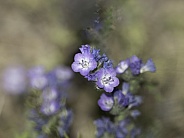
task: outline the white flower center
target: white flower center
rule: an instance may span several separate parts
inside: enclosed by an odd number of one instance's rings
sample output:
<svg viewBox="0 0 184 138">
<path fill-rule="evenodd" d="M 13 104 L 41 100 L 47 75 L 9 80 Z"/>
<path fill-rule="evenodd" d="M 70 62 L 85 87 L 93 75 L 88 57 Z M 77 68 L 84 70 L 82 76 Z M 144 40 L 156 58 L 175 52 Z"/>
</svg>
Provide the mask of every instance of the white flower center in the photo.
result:
<svg viewBox="0 0 184 138">
<path fill-rule="evenodd" d="M 105 75 L 102 79 L 102 83 L 105 85 L 110 83 L 110 82 L 114 81 L 110 75 L 106 76 Z"/>
<path fill-rule="evenodd" d="M 112 106 L 113 102 L 112 100 L 106 100 L 105 103 L 107 106 Z"/>
<path fill-rule="evenodd" d="M 89 62 L 85 60 L 81 60 L 83 61 L 80 63 L 83 68 L 88 68 L 89 66 Z"/>
</svg>

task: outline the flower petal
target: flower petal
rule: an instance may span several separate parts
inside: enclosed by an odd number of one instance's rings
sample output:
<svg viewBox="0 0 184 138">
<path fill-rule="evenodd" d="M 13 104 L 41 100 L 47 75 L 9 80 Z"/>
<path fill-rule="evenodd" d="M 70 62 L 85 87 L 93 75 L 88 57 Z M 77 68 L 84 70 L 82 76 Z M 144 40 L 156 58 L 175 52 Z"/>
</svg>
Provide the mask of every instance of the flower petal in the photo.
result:
<svg viewBox="0 0 184 138">
<path fill-rule="evenodd" d="M 119 85 L 119 79 L 116 77 L 112 78 L 114 79 L 113 83 L 110 84 L 112 85 L 110 86 L 115 87 Z"/>
<path fill-rule="evenodd" d="M 80 70 L 80 74 L 83 76 L 86 76 L 89 72 L 90 70 L 87 68 L 83 68 Z"/>
<path fill-rule="evenodd" d="M 99 88 L 103 88 L 104 86 L 101 80 L 102 79 L 98 79 L 98 82 L 97 80 L 96 84 Z"/>
<path fill-rule="evenodd" d="M 115 88 L 109 85 L 105 85 L 104 88 L 105 91 L 108 92 L 112 92 L 114 89 Z"/>
<path fill-rule="evenodd" d="M 83 58 L 84 60 L 84 58 L 83 54 L 79 53 L 77 53 L 76 55 L 75 53 L 74 60 L 74 61 L 78 61 L 79 63 Z"/>
<path fill-rule="evenodd" d="M 82 68 L 82 66 L 77 62 L 73 62 L 71 66 L 72 70 L 75 72 L 79 72 Z"/>
</svg>

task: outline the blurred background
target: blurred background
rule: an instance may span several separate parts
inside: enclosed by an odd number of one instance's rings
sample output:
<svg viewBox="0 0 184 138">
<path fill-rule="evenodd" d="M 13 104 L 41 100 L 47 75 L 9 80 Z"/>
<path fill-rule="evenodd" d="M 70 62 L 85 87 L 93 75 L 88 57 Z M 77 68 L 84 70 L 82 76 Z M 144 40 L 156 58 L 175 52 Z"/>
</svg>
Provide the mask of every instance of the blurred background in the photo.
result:
<svg viewBox="0 0 184 138">
<path fill-rule="evenodd" d="M 184 132 L 184 62 L 183 58 L 184 52 L 184 1 L 182 0 L 122 0 L 111 1 L 95 0 L 79 0 L 75 1 L 71 0 L 12 0 L 0 0 L 0 73 L 3 77 L 3 70 L 8 67 L 20 65 L 27 69 L 34 66 L 43 65 L 48 71 L 60 65 L 64 65 L 70 67 L 74 56 L 81 44 L 91 43 L 104 52 L 113 60 L 115 65 L 121 60 L 131 56 L 136 55 L 145 61 L 151 57 L 155 63 L 157 68 L 157 72 L 153 74 L 147 72 L 146 77 L 149 81 L 154 82 L 155 86 L 144 92 L 144 103 L 141 107 L 142 116 L 139 120 L 145 128 L 141 137 L 149 138 L 153 137 L 162 138 L 184 138 Z M 99 108 L 97 104 L 97 101 L 101 92 L 96 91 L 93 84 L 89 82 L 77 73 L 76 73 L 72 82 L 72 86 L 69 91 L 70 97 L 69 104 L 73 109 L 75 115 L 73 124 L 71 129 L 72 137 L 76 137 L 80 133 L 83 138 L 93 138 L 95 128 L 92 121 L 98 117 Z M 0 87 L 0 138 L 13 138 L 15 133 L 23 132 L 26 125 L 26 108 L 24 105 L 25 100 L 23 96 L 17 96 L 8 94 Z M 92 43 L 93 40 L 86 36 L 84 29 L 89 28 L 97 17 L 95 13 L 100 6 L 102 14 L 102 19 L 110 18 L 111 23 L 110 25 L 111 31 L 107 31 L 107 35 L 97 36 L 99 43 Z M 111 12 L 108 14 L 109 8 Z"/>
</svg>

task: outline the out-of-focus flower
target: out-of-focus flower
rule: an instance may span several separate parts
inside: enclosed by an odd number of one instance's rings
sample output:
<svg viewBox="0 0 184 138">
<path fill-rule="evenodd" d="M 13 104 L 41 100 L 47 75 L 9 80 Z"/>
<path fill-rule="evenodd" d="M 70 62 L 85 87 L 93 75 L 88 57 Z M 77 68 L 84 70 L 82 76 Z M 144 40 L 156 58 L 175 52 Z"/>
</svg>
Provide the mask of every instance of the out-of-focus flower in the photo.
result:
<svg viewBox="0 0 184 138">
<path fill-rule="evenodd" d="M 130 121 L 128 118 L 125 118 L 125 119 L 119 122 L 116 127 L 115 132 L 116 138 L 126 138 L 128 134 L 128 131 L 127 126 L 129 125 Z"/>
<path fill-rule="evenodd" d="M 113 97 L 116 102 L 117 103 L 119 107 L 125 107 L 129 105 L 129 99 L 123 94 L 121 90 L 117 90 L 119 91 L 115 91 Z"/>
<path fill-rule="evenodd" d="M 129 103 L 128 107 L 130 110 L 130 108 L 139 106 L 143 101 L 142 97 L 140 96 L 136 96 L 129 93 L 125 96 L 129 99 Z"/>
<path fill-rule="evenodd" d="M 44 114 L 49 116 L 50 115 L 54 114 L 60 109 L 60 105 L 59 102 L 55 101 L 46 101 L 48 102 L 43 102 L 41 108 L 41 112 Z"/>
<path fill-rule="evenodd" d="M 141 73 L 148 72 L 146 71 L 155 72 L 156 70 L 156 69 L 155 65 L 152 60 L 153 59 L 148 59 L 146 64 L 141 67 L 140 72 Z"/>
<path fill-rule="evenodd" d="M 46 102 L 51 101 L 52 101 L 56 100 L 59 96 L 59 95 L 58 91 L 54 88 L 47 87 L 49 88 L 45 88 L 42 93 L 42 97 L 43 101 L 48 101 Z"/>
<path fill-rule="evenodd" d="M 69 80 L 72 78 L 73 74 L 71 70 L 67 67 L 60 66 L 48 72 L 45 72 L 43 68 L 39 67 L 34 68 L 29 71 L 29 74 L 30 82 L 35 79 L 35 80 L 39 78 L 39 77 L 43 77 L 45 78 L 47 83 L 42 83 L 45 85 L 39 85 L 40 83 L 36 84 L 38 85 L 30 85 L 33 87 L 29 87 L 34 90 L 36 89 L 33 94 L 36 99 L 36 104 L 34 103 L 34 110 L 35 111 L 30 114 L 30 118 L 34 123 L 34 127 L 37 133 L 39 134 L 38 137 L 45 137 L 43 138 L 52 137 L 64 137 L 68 131 L 71 124 L 72 118 L 72 113 L 71 111 L 66 109 L 66 101 L 67 95 L 65 92 L 69 83 Z M 52 128 L 54 127 L 55 129 Z"/>
<path fill-rule="evenodd" d="M 113 136 L 114 136 L 115 128 L 114 124 L 111 122 L 109 118 L 107 118 L 103 117 L 103 118 L 95 120 L 94 123 L 96 126 L 97 131 L 96 132 L 96 137 L 98 138 L 102 138 L 103 137 L 105 133 L 110 136 L 110 135 Z"/>
<path fill-rule="evenodd" d="M 46 77 L 44 68 L 40 66 L 36 66 L 38 67 L 35 67 L 31 69 L 28 71 L 28 75 L 30 83 L 30 87 L 36 89 L 40 89 L 40 90 L 44 88 L 48 83 L 47 77 Z"/>
<path fill-rule="evenodd" d="M 114 101 L 112 96 L 110 94 L 109 96 L 103 93 L 98 101 L 98 104 L 103 111 L 110 111 L 112 108 L 114 104 Z"/>
<path fill-rule="evenodd" d="M 129 66 L 129 59 L 125 60 L 124 60 L 120 62 L 116 68 L 116 73 L 120 74 L 125 72 L 125 70 L 127 70 Z"/>
<path fill-rule="evenodd" d="M 115 89 L 113 88 L 119 85 L 119 80 L 116 76 L 116 73 L 114 69 L 107 69 L 101 68 L 98 73 L 98 81 L 96 83 L 99 88 L 103 88 L 106 92 L 111 92 Z"/>
<path fill-rule="evenodd" d="M 3 72 L 2 84 L 5 91 L 12 94 L 20 94 L 26 92 L 27 84 L 27 79 L 26 70 L 22 67 L 18 66 L 16 67 L 11 67 L 7 69 Z"/>
<path fill-rule="evenodd" d="M 128 93 L 130 85 L 129 87 L 129 83 L 124 82 L 122 86 L 122 93 L 125 95 Z"/>
<path fill-rule="evenodd" d="M 131 71 L 133 75 L 137 75 L 140 74 L 140 70 L 142 65 L 142 60 L 138 58 L 138 57 L 134 55 L 135 56 L 133 56 L 128 60 L 130 60 L 129 65 Z"/>
</svg>

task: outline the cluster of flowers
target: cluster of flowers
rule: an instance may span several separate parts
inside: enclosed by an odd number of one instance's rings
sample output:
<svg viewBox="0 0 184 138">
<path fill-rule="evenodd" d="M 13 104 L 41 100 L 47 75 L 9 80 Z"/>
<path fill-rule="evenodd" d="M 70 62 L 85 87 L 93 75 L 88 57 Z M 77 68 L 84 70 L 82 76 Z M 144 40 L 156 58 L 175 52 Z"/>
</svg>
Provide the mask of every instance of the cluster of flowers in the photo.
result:
<svg viewBox="0 0 184 138">
<path fill-rule="evenodd" d="M 109 118 L 105 117 L 104 117 L 100 119 L 98 119 L 93 123 L 95 124 L 97 128 L 97 132 L 96 137 L 99 138 L 126 138 L 128 136 L 132 138 L 134 138 L 138 135 L 140 134 L 140 129 L 135 127 L 131 128 L 130 133 L 129 135 L 129 132 L 128 127 L 129 127 L 131 123 L 131 119 L 129 118 L 128 117 L 123 120 L 120 121 L 116 124 L 113 123 Z"/>
<path fill-rule="evenodd" d="M 140 111 L 134 108 L 137 107 L 142 103 L 142 97 L 137 95 L 132 94 L 129 89 L 130 86 L 128 82 L 132 80 L 124 78 L 124 76 L 131 78 L 138 77 L 142 73 L 149 71 L 154 73 L 156 70 L 155 66 L 151 58 L 144 65 L 141 60 L 136 56 L 132 56 L 132 57 L 122 61 L 114 68 L 111 60 L 104 54 L 100 56 L 100 50 L 90 47 L 90 45 L 82 45 L 80 49 L 81 53 L 77 53 L 74 58 L 74 61 L 71 66 L 74 72 L 79 72 L 83 76 L 89 80 L 87 81 L 94 81 L 97 87 L 105 90 L 105 93 L 103 93 L 98 101 L 99 108 L 104 111 L 109 111 L 113 115 L 118 116 L 122 119 L 114 121 L 116 123 L 111 122 L 109 118 L 105 118 L 99 119 L 94 122 L 96 126 L 97 130 L 96 135 L 97 138 L 105 138 L 110 137 L 123 138 L 129 136 L 133 138 L 140 133 L 140 129 L 135 126 L 128 130 L 127 127 L 133 122 L 132 119 L 136 119 L 140 114 Z M 121 91 L 114 87 L 119 86 L 120 82 L 119 77 L 118 79 L 117 74 L 124 74 L 120 76 L 123 82 Z M 127 112 L 123 119 L 120 117 L 125 113 L 123 112 Z"/>
<path fill-rule="evenodd" d="M 114 69 L 112 62 L 105 54 L 101 55 L 100 56 L 100 51 L 99 49 L 91 48 L 90 45 L 82 45 L 80 49 L 81 53 L 77 53 L 74 58 L 74 61 L 71 66 L 74 72 L 80 72 L 81 75 L 88 79 L 88 81 L 95 81 L 98 88 L 101 88 L 110 93 L 113 92 L 114 88 L 115 87 L 119 85 L 119 80 L 116 76 L 117 72 L 119 74 L 123 73 L 127 70 L 130 69 L 133 75 L 139 75 L 139 74 L 147 71 L 154 72 L 155 72 L 156 69 L 152 59 L 149 59 L 146 64 L 143 64 L 141 58 L 140 60 L 137 56 L 133 56 L 130 58 L 120 62 L 116 68 L 117 69 Z"/>
<path fill-rule="evenodd" d="M 140 111 L 134 108 L 137 107 L 142 103 L 142 98 L 141 96 L 133 95 L 129 90 L 129 84 L 127 83 L 123 83 L 122 90 L 118 90 L 112 93 L 103 93 L 98 101 L 98 104 L 103 111 L 110 111 L 110 113 L 114 115 L 119 116 L 124 115 L 122 116 L 126 119 L 115 120 L 117 121 L 114 123 L 108 118 L 104 118 L 96 120 L 94 123 L 95 124 L 97 129 L 96 136 L 98 138 L 100 138 L 112 136 L 118 138 L 124 138 L 128 136 L 128 134 L 131 138 L 135 138 L 139 133 L 140 135 L 140 129 L 136 127 L 133 123 L 133 120 L 137 118 L 140 114 Z M 132 127 L 129 126 L 134 126 Z"/>
<path fill-rule="evenodd" d="M 2 85 L 5 91 L 9 94 L 16 95 L 25 94 L 29 95 L 27 104 L 31 108 L 28 115 L 30 120 L 32 120 L 35 129 L 38 135 L 38 138 L 50 138 L 64 137 L 68 131 L 71 124 L 73 115 L 72 111 L 66 108 L 66 101 L 67 95 L 65 92 L 68 87 L 70 79 L 73 77 L 73 73 L 70 68 L 61 66 L 54 69 L 52 71 L 46 72 L 44 68 L 40 66 L 32 68 L 33 69 L 27 70 L 21 66 L 15 66 L 5 70 L 3 76 Z M 27 92 L 31 90 L 30 94 Z"/>
<path fill-rule="evenodd" d="M 38 133 L 38 138 L 43 138 L 58 137 L 64 137 L 67 133 L 72 121 L 72 112 L 66 108 L 66 93 L 63 91 L 66 89 L 68 82 L 71 78 L 72 77 L 72 73 L 70 69 L 65 67 L 60 67 L 53 70 L 49 72 L 45 72 L 44 68 L 38 67 L 37 67 L 30 70 L 29 73 L 30 84 L 31 88 L 33 91 L 31 94 L 32 99 L 31 103 L 30 103 L 33 107 L 29 115 L 30 121 L 31 119 L 34 123 L 34 127 L 35 129 Z"/>
<path fill-rule="evenodd" d="M 136 107 L 139 106 L 142 102 L 142 98 L 141 96 L 137 96 L 133 95 L 130 91 L 129 93 L 129 84 L 127 83 L 123 83 L 122 90 L 117 90 L 112 93 L 104 93 L 101 95 L 99 101 L 98 99 L 98 104 L 100 108 L 104 111 L 111 111 L 113 108 L 113 114 L 118 114 L 116 113 L 126 108 L 131 109 L 132 107 Z M 135 117 L 137 116 L 132 116 Z"/>
<path fill-rule="evenodd" d="M 105 54 L 101 55 L 100 54 L 100 50 L 98 50 L 94 48 L 92 48 L 88 45 L 82 45 L 82 47 L 80 49 L 81 53 L 77 53 L 74 58 L 74 61 L 71 66 L 74 72 L 81 72 L 79 73 L 90 81 L 95 81 L 98 88 L 102 88 L 103 89 L 107 92 L 111 92 L 115 89 L 113 88 L 119 85 L 119 80 L 116 76 L 116 72 L 114 68 L 113 67 L 112 61 L 108 59 L 108 58 Z"/>
<path fill-rule="evenodd" d="M 148 71 L 151 72 L 155 72 L 156 70 L 156 68 L 152 60 L 153 59 L 147 59 L 149 60 L 145 63 L 147 64 L 143 64 L 141 59 L 134 55 L 133 57 L 132 55 L 132 57 L 125 60 L 123 60 L 120 62 L 116 68 L 116 72 L 119 74 L 125 73 L 125 70 L 126 72 L 129 68 L 132 74 L 133 75 L 135 76 Z"/>
</svg>

